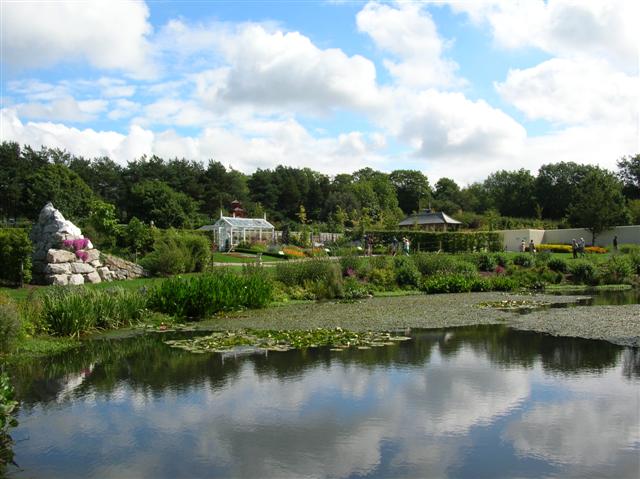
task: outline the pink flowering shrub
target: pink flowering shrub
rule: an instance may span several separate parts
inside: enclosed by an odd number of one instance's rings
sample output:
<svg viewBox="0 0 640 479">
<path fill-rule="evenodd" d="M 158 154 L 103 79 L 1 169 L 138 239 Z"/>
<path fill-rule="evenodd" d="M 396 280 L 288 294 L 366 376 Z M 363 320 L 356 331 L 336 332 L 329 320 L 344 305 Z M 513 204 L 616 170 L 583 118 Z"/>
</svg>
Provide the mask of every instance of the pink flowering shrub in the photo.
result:
<svg viewBox="0 0 640 479">
<path fill-rule="evenodd" d="M 89 239 L 85 238 L 80 238 L 72 240 L 70 239 L 64 240 L 62 244 L 64 248 L 70 249 L 74 251 L 76 255 L 76 257 L 84 262 L 86 262 L 88 258 L 88 254 L 85 250 L 89 245 Z"/>
</svg>

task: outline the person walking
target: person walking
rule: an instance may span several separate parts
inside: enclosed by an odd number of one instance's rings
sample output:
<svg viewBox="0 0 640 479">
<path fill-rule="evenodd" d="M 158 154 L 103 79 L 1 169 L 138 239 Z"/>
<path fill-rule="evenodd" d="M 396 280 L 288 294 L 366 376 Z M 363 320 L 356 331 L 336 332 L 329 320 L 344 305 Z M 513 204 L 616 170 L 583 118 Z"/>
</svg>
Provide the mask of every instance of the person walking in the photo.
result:
<svg viewBox="0 0 640 479">
<path fill-rule="evenodd" d="M 529 251 L 531 254 L 535 254 L 536 251 L 533 239 L 531 239 L 529 245 Z"/>
<path fill-rule="evenodd" d="M 617 234 L 613 239 L 613 248 L 614 252 L 617 252 L 618 250 L 618 243 Z"/>
<path fill-rule="evenodd" d="M 404 236 L 403 241 L 403 247 L 405 257 L 410 255 L 410 242 L 408 238 Z"/>
<path fill-rule="evenodd" d="M 391 243 L 391 252 L 392 256 L 396 256 L 398 248 L 398 243 L 399 245 L 398 239 L 394 236 Z"/>
<path fill-rule="evenodd" d="M 525 252 L 527 247 L 526 246 L 526 245 L 524 238 L 521 242 L 519 250 L 522 254 L 523 253 Z"/>
<path fill-rule="evenodd" d="M 574 239 L 576 238 L 572 239 L 572 249 L 573 259 L 576 259 L 577 257 L 578 249 L 578 245 L 576 239 Z"/>
<path fill-rule="evenodd" d="M 584 257 L 586 252 L 585 251 L 585 242 L 584 238 L 580 238 L 579 242 L 578 243 L 578 252 L 581 257 Z"/>
</svg>

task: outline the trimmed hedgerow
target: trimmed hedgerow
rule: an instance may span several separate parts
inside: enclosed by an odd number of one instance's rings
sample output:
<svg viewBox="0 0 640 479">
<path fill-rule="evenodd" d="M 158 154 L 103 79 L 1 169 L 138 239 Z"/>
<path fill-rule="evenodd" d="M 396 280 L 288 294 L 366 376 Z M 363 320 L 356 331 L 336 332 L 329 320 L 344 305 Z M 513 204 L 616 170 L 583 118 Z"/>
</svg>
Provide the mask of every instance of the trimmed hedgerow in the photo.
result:
<svg viewBox="0 0 640 479">
<path fill-rule="evenodd" d="M 450 253 L 481 251 L 486 251 L 497 252 L 503 249 L 502 234 L 494 232 L 435 232 L 406 230 L 382 231 L 374 230 L 366 233 L 373 235 L 376 243 L 391 244 L 394 237 L 397 238 L 407 237 L 411 243 L 411 251 L 434 252 L 440 251 Z"/>
</svg>

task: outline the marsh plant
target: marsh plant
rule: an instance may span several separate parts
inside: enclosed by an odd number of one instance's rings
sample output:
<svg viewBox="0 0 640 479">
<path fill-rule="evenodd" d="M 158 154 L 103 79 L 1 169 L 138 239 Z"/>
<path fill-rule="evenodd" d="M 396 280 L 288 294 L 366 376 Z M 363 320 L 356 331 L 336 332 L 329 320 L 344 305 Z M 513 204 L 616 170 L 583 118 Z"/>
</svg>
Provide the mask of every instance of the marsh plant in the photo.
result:
<svg viewBox="0 0 640 479">
<path fill-rule="evenodd" d="M 289 287 L 303 286 L 306 290 L 310 292 L 315 299 L 330 299 L 342 297 L 342 277 L 340 266 L 334 261 L 323 259 L 311 259 L 306 261 L 291 263 L 281 263 L 276 266 L 276 279 Z"/>
<path fill-rule="evenodd" d="M 0 371 L 0 477 L 4 477 L 8 466 L 14 464 L 13 439 L 9 433 L 10 429 L 16 427 L 18 423 L 14 416 L 16 410 L 18 406 L 18 402 L 14 400 L 14 390 L 6 373 Z"/>
<path fill-rule="evenodd" d="M 246 308 L 259 308 L 265 306 L 273 300 L 273 286 L 270 279 L 260 270 L 245 270 L 244 274 L 237 274 L 224 270 L 213 272 L 191 277 L 177 277 L 165 280 L 158 286 L 150 291 L 147 304 L 150 309 L 180 318 L 201 319 L 211 316 L 219 312 L 236 310 Z"/>
<path fill-rule="evenodd" d="M 131 291 L 118 287 L 103 289 L 93 289 L 82 287 L 52 287 L 40 297 L 41 305 L 38 314 L 42 317 L 38 320 L 45 324 L 51 334 L 61 336 L 76 336 L 89 331 L 103 329 L 113 329 L 134 324 L 140 320 L 145 313 L 146 299 L 144 295 L 136 291 Z"/>
<path fill-rule="evenodd" d="M 18 310 L 15 303 L 4 296 L 0 296 L 0 355 L 8 353 L 11 351 L 19 338 L 21 331 L 21 323 Z"/>
</svg>

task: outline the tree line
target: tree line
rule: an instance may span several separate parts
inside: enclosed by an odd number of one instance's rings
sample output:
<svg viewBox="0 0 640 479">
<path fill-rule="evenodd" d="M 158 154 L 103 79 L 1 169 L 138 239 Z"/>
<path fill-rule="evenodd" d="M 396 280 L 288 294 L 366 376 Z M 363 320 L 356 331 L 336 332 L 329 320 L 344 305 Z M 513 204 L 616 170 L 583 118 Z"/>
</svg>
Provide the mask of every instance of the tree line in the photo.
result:
<svg viewBox="0 0 640 479">
<path fill-rule="evenodd" d="M 415 170 L 397 170 L 387 173 L 365 168 L 350 174 L 340 174 L 332 177 L 310 169 L 281 166 L 245 174 L 212 159 L 205 163 L 176 158 L 167 160 L 156 156 L 142 157 L 123 166 L 106 157 L 87 159 L 58 149 L 43 147 L 39 150 L 12 142 L 3 142 L 0 148 L 0 218 L 6 221 L 23 219 L 34 220 L 44 204 L 51 200 L 66 216 L 78 220 L 107 209 L 117 222 L 127 223 L 134 217 L 160 227 L 194 227 L 209 223 L 219 216 L 221 210 L 227 214 L 231 200 L 240 200 L 250 216 L 260 216 L 265 212 L 274 223 L 322 223 L 331 230 L 357 226 L 392 228 L 405 216 L 428 206 L 459 218 L 473 228 L 478 217 L 513 217 L 555 221 L 585 227 L 588 214 L 606 216 L 617 224 L 640 223 L 640 154 L 619 159 L 615 173 L 596 166 L 565 162 L 545 164 L 534 174 L 524 169 L 512 171 L 502 170 L 491 174 L 483 181 L 462 187 L 450 178 L 440 178 L 433 186 L 422 172 Z"/>
</svg>

